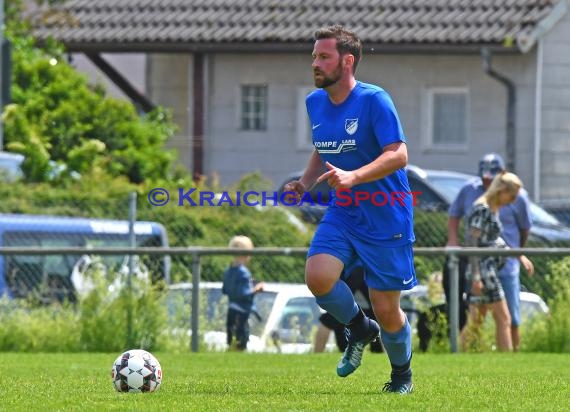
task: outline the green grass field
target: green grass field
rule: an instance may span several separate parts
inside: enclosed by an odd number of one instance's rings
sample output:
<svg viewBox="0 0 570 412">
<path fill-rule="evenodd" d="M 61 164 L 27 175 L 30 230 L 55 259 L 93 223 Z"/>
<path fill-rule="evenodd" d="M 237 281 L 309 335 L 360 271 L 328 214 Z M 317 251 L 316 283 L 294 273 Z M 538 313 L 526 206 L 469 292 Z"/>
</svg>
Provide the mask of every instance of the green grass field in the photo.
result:
<svg viewBox="0 0 570 412">
<path fill-rule="evenodd" d="M 1 353 L 3 371 L 0 375 L 0 411 L 54 411 L 59 410 L 104 411 L 108 410 L 135 411 L 392 411 L 400 410 L 441 411 L 473 410 L 512 411 L 567 411 L 570 407 L 570 356 L 546 354 L 478 354 L 436 355 L 416 354 L 413 360 L 415 392 L 407 396 L 379 393 L 389 374 L 387 357 L 383 354 L 366 353 L 361 368 L 348 378 L 338 378 L 334 370 L 339 354 L 275 355 L 271 354 L 209 353 L 175 355 L 164 353 L 155 353 L 161 363 L 164 375 L 163 383 L 159 391 L 151 394 L 117 394 L 111 385 L 110 368 L 118 354 L 33 354 Z"/>
</svg>

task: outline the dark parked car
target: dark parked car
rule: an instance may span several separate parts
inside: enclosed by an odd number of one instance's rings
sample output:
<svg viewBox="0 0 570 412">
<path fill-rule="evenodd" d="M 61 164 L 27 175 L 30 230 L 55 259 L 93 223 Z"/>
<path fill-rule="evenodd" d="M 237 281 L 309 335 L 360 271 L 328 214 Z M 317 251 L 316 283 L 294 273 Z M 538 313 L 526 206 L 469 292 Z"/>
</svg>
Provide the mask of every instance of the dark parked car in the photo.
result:
<svg viewBox="0 0 570 412">
<path fill-rule="evenodd" d="M 414 165 L 407 165 L 407 174 L 412 192 L 422 192 L 417 198 L 416 207 L 427 211 L 446 212 L 453 201 L 465 183 L 478 177 L 472 175 L 453 171 L 424 169 Z M 557 218 L 535 203 L 531 201 L 530 206 L 533 225 L 531 229 L 529 239 L 545 244 L 551 244 L 563 242 L 570 242 L 570 228 L 561 223 Z M 306 202 L 299 207 L 304 219 L 313 223 L 318 223 L 322 217 L 326 209 L 325 203 L 329 202 L 332 189 L 325 181 L 314 186 L 310 192 L 315 205 Z M 278 189 L 281 193 L 286 182 L 300 178 L 301 172 L 290 175 L 281 185 Z"/>
<path fill-rule="evenodd" d="M 570 199 L 559 199 L 557 200 L 552 200 L 541 203 L 541 206 L 560 221 L 560 222 L 566 226 L 570 226 Z"/>
</svg>

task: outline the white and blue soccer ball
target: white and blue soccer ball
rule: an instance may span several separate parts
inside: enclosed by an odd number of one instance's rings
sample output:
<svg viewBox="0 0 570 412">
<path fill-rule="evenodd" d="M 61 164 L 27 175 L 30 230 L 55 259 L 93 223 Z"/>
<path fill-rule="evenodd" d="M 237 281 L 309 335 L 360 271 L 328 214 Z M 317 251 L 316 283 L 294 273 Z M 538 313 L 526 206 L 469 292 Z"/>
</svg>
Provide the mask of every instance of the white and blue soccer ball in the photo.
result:
<svg viewBox="0 0 570 412">
<path fill-rule="evenodd" d="M 153 392 L 159 389 L 162 381 L 162 369 L 160 364 L 156 358 L 150 352 L 140 349 L 133 349 L 123 353 L 114 361 L 112 369 L 112 382 L 115 389 L 119 392 Z"/>
</svg>

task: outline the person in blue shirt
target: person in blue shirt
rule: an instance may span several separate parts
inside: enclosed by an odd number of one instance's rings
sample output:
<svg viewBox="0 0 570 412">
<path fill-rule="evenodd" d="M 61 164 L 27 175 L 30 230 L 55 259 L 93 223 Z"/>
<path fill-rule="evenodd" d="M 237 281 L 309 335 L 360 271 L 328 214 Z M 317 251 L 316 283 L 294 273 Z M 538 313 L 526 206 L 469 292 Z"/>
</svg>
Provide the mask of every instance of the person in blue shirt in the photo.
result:
<svg viewBox="0 0 570 412">
<path fill-rule="evenodd" d="M 261 282 L 254 285 L 251 273 L 246 266 L 250 259 L 248 255 L 235 256 L 232 263 L 224 273 L 223 278 L 222 293 L 228 296 L 229 302 L 226 325 L 227 339 L 227 345 L 231 348 L 235 336 L 237 350 L 242 351 L 246 349 L 250 333 L 248 319 L 254 308 L 254 295 L 259 292 L 263 291 L 264 284 Z M 234 236 L 229 243 L 229 247 L 247 250 L 253 249 L 253 243 L 250 238 L 243 236 Z"/>
<path fill-rule="evenodd" d="M 381 87 L 355 80 L 355 72 L 362 53 L 362 43 L 356 34 L 338 25 L 316 30 L 312 57 L 312 67 L 315 86 L 319 88 L 306 97 L 306 106 L 311 125 L 314 150 L 302 177 L 287 184 L 285 188 L 299 203 L 309 195 L 307 191 L 315 184 L 326 180 L 334 190 L 331 203 L 318 226 L 308 251 L 305 274 L 306 283 L 322 308 L 347 327 L 349 335 L 347 346 L 337 366 L 337 375 L 347 377 L 360 366 L 365 346 L 380 336 L 392 367 L 391 380 L 384 385 L 382 391 L 406 394 L 412 392 L 411 345 L 411 329 L 405 314 L 400 307 L 400 291 L 414 287 L 417 283 L 413 261 L 413 244 L 414 240 L 412 198 L 405 170 L 408 158 L 406 140 L 394 103 L 388 93 Z M 358 258 L 362 262 L 374 312 L 380 324 L 366 316 L 356 302 L 348 285 L 339 279 L 344 267 L 348 267 Z"/>
<path fill-rule="evenodd" d="M 461 219 L 469 216 L 475 202 L 487 189 L 496 175 L 505 171 L 505 164 L 503 159 L 498 153 L 487 153 L 479 160 L 478 177 L 465 184 L 451 205 L 448 212 L 448 246 L 459 246 L 459 227 Z M 530 203 L 526 191 L 521 188 L 514 202 L 500 208 L 499 217 L 502 227 L 501 236 L 509 247 L 517 248 L 525 245 L 531 225 Z M 499 276 L 506 298 L 511 318 L 511 336 L 514 351 L 518 350 L 520 343 L 519 327 L 521 322 L 520 313 L 520 263 L 517 257 L 509 257 L 500 271 Z M 463 258 L 460 261 L 460 315 L 460 328 L 464 327 L 466 321 L 467 301 L 461 296 L 469 290 L 465 280 L 465 274 L 467 259 Z M 444 289 L 449 302 L 449 272 L 444 269 Z M 532 263 L 525 261 L 525 268 L 529 273 L 533 273 Z M 465 242 L 469 242 L 469 229 L 466 223 L 465 228 Z"/>
</svg>

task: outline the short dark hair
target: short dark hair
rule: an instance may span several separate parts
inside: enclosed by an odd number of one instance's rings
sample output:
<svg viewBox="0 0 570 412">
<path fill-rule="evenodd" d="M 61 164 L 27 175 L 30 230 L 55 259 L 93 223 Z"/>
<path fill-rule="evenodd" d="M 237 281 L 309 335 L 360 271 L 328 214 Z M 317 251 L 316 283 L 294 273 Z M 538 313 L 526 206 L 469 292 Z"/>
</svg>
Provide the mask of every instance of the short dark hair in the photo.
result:
<svg viewBox="0 0 570 412">
<path fill-rule="evenodd" d="M 349 53 L 353 55 L 355 59 L 353 67 L 353 72 L 355 72 L 362 55 L 362 43 L 356 34 L 340 25 L 335 25 L 319 29 L 314 33 L 314 41 L 322 39 L 335 39 L 338 52 L 341 56 Z"/>
</svg>

